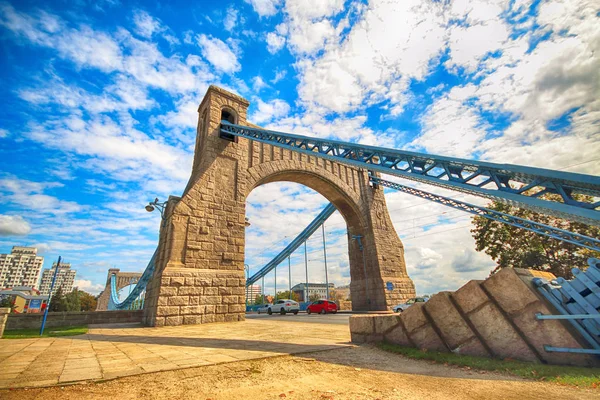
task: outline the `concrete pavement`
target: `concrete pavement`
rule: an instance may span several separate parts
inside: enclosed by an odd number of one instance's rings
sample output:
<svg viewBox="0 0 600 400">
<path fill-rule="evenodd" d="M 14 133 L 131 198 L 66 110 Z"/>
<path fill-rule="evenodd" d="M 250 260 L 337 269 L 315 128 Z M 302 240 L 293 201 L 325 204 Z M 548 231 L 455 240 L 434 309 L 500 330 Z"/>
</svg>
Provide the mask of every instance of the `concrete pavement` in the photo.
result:
<svg viewBox="0 0 600 400">
<path fill-rule="evenodd" d="M 62 338 L 0 339 L 0 388 L 44 386 L 56 384 L 115 378 L 124 376 L 222 363 L 331 349 L 350 345 L 350 336 L 346 316 L 289 316 L 250 317 L 244 322 L 221 323 L 157 328 L 133 327 L 103 327 L 91 328 L 88 334 Z M 309 318 L 313 320 L 307 322 L 301 320 Z"/>
</svg>

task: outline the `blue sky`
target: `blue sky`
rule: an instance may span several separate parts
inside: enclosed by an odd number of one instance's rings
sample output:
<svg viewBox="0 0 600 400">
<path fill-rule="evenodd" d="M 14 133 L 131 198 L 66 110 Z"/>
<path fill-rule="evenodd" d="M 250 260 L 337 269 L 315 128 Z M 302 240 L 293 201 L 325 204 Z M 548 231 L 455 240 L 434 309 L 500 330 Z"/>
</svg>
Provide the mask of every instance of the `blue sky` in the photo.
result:
<svg viewBox="0 0 600 400">
<path fill-rule="evenodd" d="M 198 106 L 209 84 L 220 85 L 250 100 L 249 121 L 272 129 L 446 155 L 596 174 L 600 173 L 600 21 L 598 4 L 592 1 L 403 1 L 283 0 L 131 2 L 115 0 L 35 2 L 0 2 L 0 94 L 4 100 L 0 118 L 0 195 L 4 201 L 0 217 L 0 252 L 9 252 L 12 245 L 37 245 L 48 265 L 60 255 L 73 263 L 81 288 L 97 293 L 102 288 L 108 267 L 142 271 L 157 244 L 158 215 L 145 213 L 143 205 L 154 198 L 181 194 L 191 171 Z M 394 224 L 405 244 L 408 270 L 421 294 L 455 289 L 470 279 L 485 278 L 494 264 L 487 256 L 475 252 L 467 215 L 402 194 L 389 192 L 386 197 Z M 247 262 L 256 270 L 299 232 L 327 204 L 320 195 L 293 183 L 275 183 L 256 188 L 248 198 Z M 336 213 L 327 224 L 329 276 L 337 285 L 349 282 L 344 220 Z M 320 231 L 310 240 L 310 276 L 324 281 Z M 292 284 L 303 281 L 302 253 L 293 256 Z M 287 268 L 280 267 L 277 286 L 288 287 Z M 274 284 L 271 276 L 265 281 L 269 290 Z M 480 204 L 481 200 L 453 195 Z"/>
</svg>

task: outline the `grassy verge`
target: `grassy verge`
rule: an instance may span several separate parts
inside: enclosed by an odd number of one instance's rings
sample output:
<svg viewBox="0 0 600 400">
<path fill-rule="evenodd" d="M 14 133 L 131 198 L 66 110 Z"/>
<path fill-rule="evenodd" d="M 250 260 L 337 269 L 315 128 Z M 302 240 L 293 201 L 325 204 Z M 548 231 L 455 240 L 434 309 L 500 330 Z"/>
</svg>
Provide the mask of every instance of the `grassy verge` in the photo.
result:
<svg viewBox="0 0 600 400">
<path fill-rule="evenodd" d="M 70 326 L 72 327 L 67 327 L 45 328 L 44 333 L 42 337 L 48 337 L 71 336 L 84 334 L 88 332 L 88 326 Z M 7 339 L 40 338 L 39 329 L 20 329 L 18 330 L 12 330 L 4 331 L 2 338 Z"/>
<path fill-rule="evenodd" d="M 425 351 L 413 348 L 409 348 L 387 343 L 380 343 L 376 345 L 381 349 L 390 352 L 401 354 L 412 359 L 427 360 L 443 364 L 459 366 L 464 368 L 510 374 L 529 379 L 553 382 L 565 385 L 590 388 L 600 388 L 600 368 L 589 368 L 549 365 L 510 360 L 502 360 L 432 351 Z"/>
</svg>

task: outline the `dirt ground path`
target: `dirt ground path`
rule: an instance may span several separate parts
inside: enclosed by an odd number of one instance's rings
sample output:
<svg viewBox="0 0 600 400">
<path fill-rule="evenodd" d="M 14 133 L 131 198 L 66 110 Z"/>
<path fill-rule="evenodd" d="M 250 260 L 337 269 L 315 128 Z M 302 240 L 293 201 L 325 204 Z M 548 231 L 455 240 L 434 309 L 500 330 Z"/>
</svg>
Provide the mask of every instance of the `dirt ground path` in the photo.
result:
<svg viewBox="0 0 600 400">
<path fill-rule="evenodd" d="M 317 399 L 321 400 L 366 399 L 590 399 L 600 398 L 600 390 L 580 389 L 549 383 L 528 381 L 508 376 L 464 370 L 459 368 L 408 359 L 399 355 L 387 353 L 371 346 L 361 346 L 307 354 L 301 357 L 289 356 L 250 361 L 245 361 L 127 377 L 111 381 L 50 388 L 4 390 L 0 391 L 0 399 L 47 399 L 52 400 L 114 398 L 121 400 L 132 399 L 250 399 Z"/>
</svg>

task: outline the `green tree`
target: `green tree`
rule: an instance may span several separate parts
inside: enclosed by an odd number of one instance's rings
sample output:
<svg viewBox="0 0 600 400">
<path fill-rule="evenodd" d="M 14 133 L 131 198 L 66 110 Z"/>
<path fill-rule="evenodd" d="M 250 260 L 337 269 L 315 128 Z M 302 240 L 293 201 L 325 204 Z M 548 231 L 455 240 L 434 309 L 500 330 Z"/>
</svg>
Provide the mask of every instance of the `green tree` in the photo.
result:
<svg viewBox="0 0 600 400">
<path fill-rule="evenodd" d="M 52 312 L 60 312 L 67 311 L 67 305 L 65 297 L 62 290 L 62 287 L 59 287 L 57 291 L 55 293 L 51 298 L 51 302 L 49 311 Z"/>
<path fill-rule="evenodd" d="M 81 311 L 95 311 L 97 306 L 97 298 L 94 296 L 84 291 L 79 290 L 79 297 L 81 308 L 80 306 Z"/>
<path fill-rule="evenodd" d="M 262 296 L 259 294 L 257 294 L 254 300 L 254 305 L 261 305 L 263 303 Z"/>
<path fill-rule="evenodd" d="M 474 227 L 471 231 L 476 243 L 476 251 L 483 251 L 496 261 L 497 265 L 492 274 L 503 268 L 528 268 L 550 272 L 557 276 L 567 279 L 572 278 L 571 267 L 586 268 L 588 257 L 600 257 L 600 253 L 596 252 L 565 242 L 554 239 L 502 223 L 478 216 L 473 218 Z M 600 228 L 556 218 L 524 209 L 511 206 L 495 201 L 486 207 L 491 209 L 565 230 L 600 239 Z"/>
<path fill-rule="evenodd" d="M 76 312 L 81 311 L 80 296 L 79 292 L 78 290 L 74 290 L 69 293 L 65 295 L 65 299 L 66 311 L 72 312 Z"/>
<path fill-rule="evenodd" d="M 291 293 L 291 295 L 289 290 L 285 291 L 283 291 L 277 292 L 277 299 L 292 299 L 290 300 L 298 301 L 298 297 L 299 297 L 296 293 L 292 291 Z"/>
<path fill-rule="evenodd" d="M 12 313 L 15 308 L 15 304 L 11 296 L 4 296 L 0 301 L 0 308 L 10 308 L 10 312 Z"/>
</svg>

